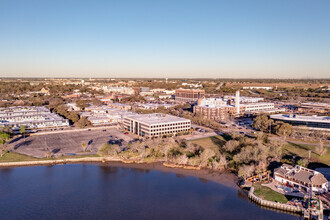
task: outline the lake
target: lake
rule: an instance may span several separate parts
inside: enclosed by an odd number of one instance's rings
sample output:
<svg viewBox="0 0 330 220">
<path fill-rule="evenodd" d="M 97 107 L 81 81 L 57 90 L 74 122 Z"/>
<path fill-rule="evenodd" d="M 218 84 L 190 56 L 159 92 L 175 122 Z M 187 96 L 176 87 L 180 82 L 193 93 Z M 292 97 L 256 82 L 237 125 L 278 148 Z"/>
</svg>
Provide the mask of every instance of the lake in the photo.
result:
<svg viewBox="0 0 330 220">
<path fill-rule="evenodd" d="M 273 219 L 300 219 L 300 217 L 284 213 L 269 210 L 261 208 L 249 201 L 241 190 L 208 181 L 195 177 L 181 175 L 171 172 L 123 167 L 119 165 L 77 164 L 61 165 L 52 166 L 5 168 L 0 168 L 0 219 Z"/>
</svg>

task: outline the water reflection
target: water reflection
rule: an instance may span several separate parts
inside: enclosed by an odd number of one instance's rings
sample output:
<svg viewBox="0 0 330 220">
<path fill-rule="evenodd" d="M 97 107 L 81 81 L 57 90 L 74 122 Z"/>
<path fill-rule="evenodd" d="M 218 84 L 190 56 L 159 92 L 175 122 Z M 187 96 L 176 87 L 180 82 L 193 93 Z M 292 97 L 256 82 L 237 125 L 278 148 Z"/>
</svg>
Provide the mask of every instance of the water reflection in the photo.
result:
<svg viewBox="0 0 330 220">
<path fill-rule="evenodd" d="M 95 165 L 82 165 L 77 164 L 48 167 L 23 167 L 8 169 L 0 169 L 0 214 L 0 219 L 40 219 L 40 215 L 45 219 L 170 219 L 297 219 L 295 215 L 276 212 L 261 208 L 247 200 L 243 191 L 221 185 L 204 179 L 185 175 L 140 168 L 131 168 L 99 164 Z"/>
</svg>

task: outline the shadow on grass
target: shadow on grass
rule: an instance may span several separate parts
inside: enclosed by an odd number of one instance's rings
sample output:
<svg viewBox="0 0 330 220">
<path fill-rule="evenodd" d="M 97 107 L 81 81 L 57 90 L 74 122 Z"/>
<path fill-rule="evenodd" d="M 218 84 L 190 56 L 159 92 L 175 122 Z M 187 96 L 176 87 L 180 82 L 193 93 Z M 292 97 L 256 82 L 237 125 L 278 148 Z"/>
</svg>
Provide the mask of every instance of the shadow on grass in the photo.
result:
<svg viewBox="0 0 330 220">
<path fill-rule="evenodd" d="M 294 147 L 308 151 L 309 150 L 311 149 L 303 145 L 297 144 L 291 142 L 287 142 Z"/>
<path fill-rule="evenodd" d="M 223 135 L 222 133 L 222 137 L 227 141 L 232 140 L 232 137 L 228 134 L 224 133 Z"/>
<path fill-rule="evenodd" d="M 17 144 L 14 146 L 14 150 L 16 150 L 21 147 L 23 146 L 27 146 L 31 144 L 33 142 L 30 140 L 26 141 L 22 141 L 24 142 Z"/>
<path fill-rule="evenodd" d="M 22 135 L 20 136 L 15 138 L 10 141 L 9 144 L 15 143 L 16 142 L 24 138 L 23 137 Z"/>
<path fill-rule="evenodd" d="M 210 137 L 211 141 L 216 145 L 220 147 L 224 145 L 225 143 L 226 142 L 220 139 L 216 136 L 212 136 L 214 137 Z"/>
</svg>

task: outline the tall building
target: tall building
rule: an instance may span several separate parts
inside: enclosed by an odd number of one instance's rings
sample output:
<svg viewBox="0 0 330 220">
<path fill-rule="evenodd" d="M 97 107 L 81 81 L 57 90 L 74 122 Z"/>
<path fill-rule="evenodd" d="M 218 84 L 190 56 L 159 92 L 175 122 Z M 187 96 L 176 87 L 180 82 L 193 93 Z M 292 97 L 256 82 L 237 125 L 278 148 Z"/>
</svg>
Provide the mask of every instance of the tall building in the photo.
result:
<svg viewBox="0 0 330 220">
<path fill-rule="evenodd" d="M 185 102 L 194 102 L 199 101 L 197 100 L 205 97 L 205 90 L 193 89 L 176 89 L 175 92 L 175 99 L 176 101 Z"/>
<path fill-rule="evenodd" d="M 129 131 L 140 136 L 154 137 L 173 134 L 174 135 L 178 133 L 184 132 L 188 132 L 191 127 L 191 121 L 187 119 L 173 116 L 165 114 L 156 113 L 152 114 L 146 114 L 132 115 L 124 117 L 124 128 Z"/>
<path fill-rule="evenodd" d="M 241 114 L 240 113 L 240 102 L 239 97 L 240 99 L 240 94 L 239 90 L 236 91 L 235 106 L 237 111 L 237 115 Z"/>
</svg>

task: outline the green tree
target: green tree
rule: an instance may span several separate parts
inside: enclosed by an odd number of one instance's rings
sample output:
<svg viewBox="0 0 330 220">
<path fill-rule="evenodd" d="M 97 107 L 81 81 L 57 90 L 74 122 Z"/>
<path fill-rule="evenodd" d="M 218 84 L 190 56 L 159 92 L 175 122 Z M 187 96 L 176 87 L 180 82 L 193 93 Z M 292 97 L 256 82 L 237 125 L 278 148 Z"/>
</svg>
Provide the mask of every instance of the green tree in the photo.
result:
<svg viewBox="0 0 330 220">
<path fill-rule="evenodd" d="M 301 159 L 297 161 L 297 165 L 304 167 L 307 167 L 309 163 L 308 159 L 304 158 L 302 159 Z"/>
<path fill-rule="evenodd" d="M 26 128 L 26 126 L 25 125 L 21 125 L 19 129 L 20 134 L 24 136 L 24 140 L 25 140 Z"/>
<path fill-rule="evenodd" d="M 10 134 L 4 132 L 0 132 L 0 157 L 1 157 L 6 153 L 8 152 L 6 142 L 7 144 L 7 142 L 10 138 Z"/>
<path fill-rule="evenodd" d="M 99 148 L 98 153 L 101 156 L 117 156 L 120 151 L 120 147 L 118 145 L 114 144 L 115 145 L 107 144 L 108 143 L 104 144 Z"/>
</svg>

